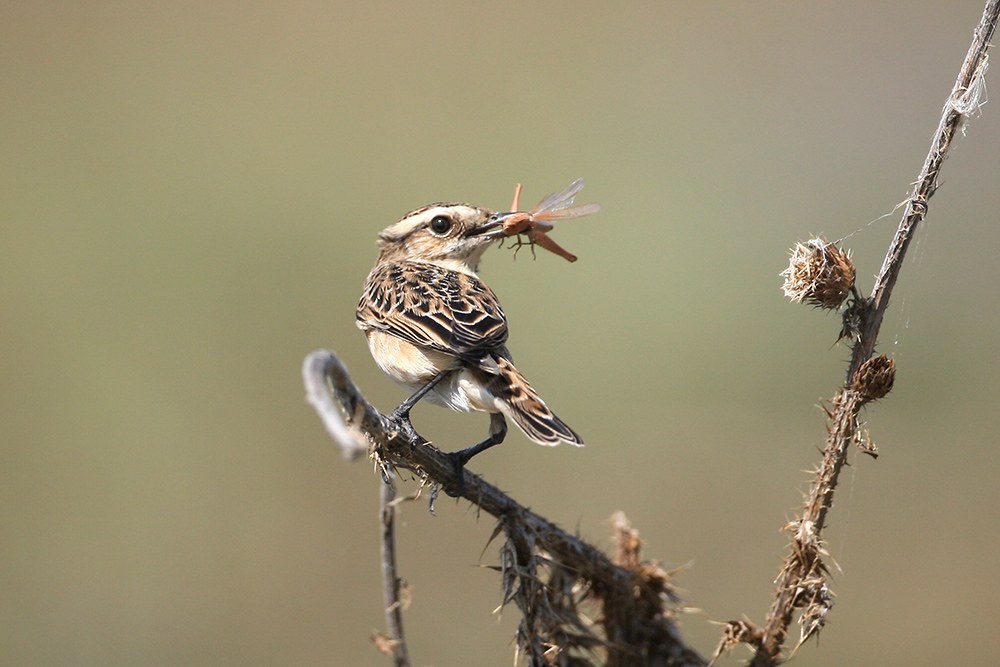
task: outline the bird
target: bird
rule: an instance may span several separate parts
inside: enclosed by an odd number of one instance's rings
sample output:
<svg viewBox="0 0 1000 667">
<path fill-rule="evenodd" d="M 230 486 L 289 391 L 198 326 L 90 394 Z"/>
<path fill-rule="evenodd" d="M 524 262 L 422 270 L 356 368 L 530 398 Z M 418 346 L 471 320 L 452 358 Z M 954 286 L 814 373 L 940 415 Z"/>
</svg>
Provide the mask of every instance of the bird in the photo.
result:
<svg viewBox="0 0 1000 667">
<path fill-rule="evenodd" d="M 365 333 L 369 349 L 377 365 L 396 383 L 413 393 L 388 417 L 414 434 L 408 412 L 420 399 L 458 411 L 490 413 L 489 437 L 471 447 L 447 454 L 455 464 L 460 486 L 464 489 L 464 465 L 475 455 L 504 441 L 507 433 L 507 419 L 512 420 L 531 441 L 552 447 L 563 442 L 583 447 L 583 438 L 552 412 L 514 364 L 507 346 L 508 322 L 497 296 L 477 274 L 482 255 L 491 245 L 507 236 L 502 223 L 515 213 L 498 213 L 470 204 L 437 202 L 415 209 L 377 235 L 378 258 L 367 279 L 356 313 L 357 326 Z"/>
</svg>

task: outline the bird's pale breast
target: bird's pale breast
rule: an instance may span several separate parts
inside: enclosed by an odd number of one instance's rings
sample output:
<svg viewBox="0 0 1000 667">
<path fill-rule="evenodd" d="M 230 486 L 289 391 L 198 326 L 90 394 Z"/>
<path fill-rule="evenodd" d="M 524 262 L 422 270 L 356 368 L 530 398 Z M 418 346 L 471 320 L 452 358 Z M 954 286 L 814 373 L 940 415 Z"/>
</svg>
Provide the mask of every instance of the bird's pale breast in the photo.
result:
<svg viewBox="0 0 1000 667">
<path fill-rule="evenodd" d="M 395 336 L 374 330 L 368 330 L 367 337 L 370 351 L 377 364 L 391 379 L 404 388 L 412 392 L 423 386 L 443 370 L 460 368 L 463 364 L 455 357 L 419 347 Z M 427 395 L 426 400 L 459 411 L 477 411 L 496 412 L 500 411 L 496 397 L 484 387 L 476 369 L 464 368 L 446 379 Z"/>
</svg>

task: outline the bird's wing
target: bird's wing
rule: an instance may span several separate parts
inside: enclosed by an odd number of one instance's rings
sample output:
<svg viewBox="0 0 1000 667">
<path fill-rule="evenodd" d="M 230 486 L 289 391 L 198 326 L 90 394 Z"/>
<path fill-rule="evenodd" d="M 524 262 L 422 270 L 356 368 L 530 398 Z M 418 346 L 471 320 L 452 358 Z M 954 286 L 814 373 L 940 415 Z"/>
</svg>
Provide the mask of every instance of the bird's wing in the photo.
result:
<svg viewBox="0 0 1000 667">
<path fill-rule="evenodd" d="M 508 335 L 506 319 L 498 300 L 490 288 L 474 276 L 429 263 L 410 262 L 385 265 L 375 268 L 370 275 L 357 310 L 358 324 L 364 329 L 374 329 L 394 335 L 416 345 L 459 357 L 471 363 L 479 364 L 503 347 Z"/>
</svg>

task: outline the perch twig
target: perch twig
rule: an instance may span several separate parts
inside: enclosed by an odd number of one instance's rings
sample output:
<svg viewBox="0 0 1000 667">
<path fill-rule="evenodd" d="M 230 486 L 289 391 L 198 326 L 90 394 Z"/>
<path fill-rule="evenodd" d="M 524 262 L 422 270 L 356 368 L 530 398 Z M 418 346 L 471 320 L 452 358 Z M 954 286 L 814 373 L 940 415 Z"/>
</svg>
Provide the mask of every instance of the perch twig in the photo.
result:
<svg viewBox="0 0 1000 667">
<path fill-rule="evenodd" d="M 684 643 L 672 615 L 666 607 L 669 596 L 669 576 L 647 561 L 626 567 L 616 565 L 605 553 L 513 500 L 496 487 L 463 469 L 465 485 L 456 487 L 455 467 L 447 455 L 415 434 L 408 435 L 394 428 L 393 422 L 371 405 L 349 378 L 346 368 L 332 352 L 322 350 L 310 353 L 303 366 L 307 387 L 324 388 L 308 395 L 323 420 L 334 415 L 343 423 L 327 426 L 328 433 L 344 435 L 351 440 L 340 447 L 349 451 L 358 432 L 364 435 L 385 476 L 394 468 L 408 469 L 427 482 L 461 489 L 462 497 L 498 520 L 497 534 L 505 533 L 505 602 L 514 599 L 527 617 L 529 610 L 533 622 L 522 624 L 519 645 L 533 665 L 547 665 L 554 654 L 566 650 L 605 652 L 605 667 L 639 666 L 698 667 L 705 665 L 704 659 Z M 583 621 L 571 623 L 572 631 L 567 631 L 565 619 L 558 620 L 559 636 L 538 636 L 538 628 L 553 626 L 540 621 L 541 616 L 548 613 L 563 590 L 570 599 L 586 598 L 599 604 L 598 624 L 604 629 L 603 637 L 588 636 Z M 558 574 L 557 586 L 552 575 L 542 586 L 535 573 L 542 568 Z M 348 417 L 345 421 L 340 418 L 327 386 Z M 572 664 L 594 664 L 577 657 Z M 573 600 L 561 609 L 575 611 Z"/>
<path fill-rule="evenodd" d="M 382 529 L 381 551 L 383 582 L 383 594 L 388 632 L 387 651 L 391 653 L 396 667 L 407 667 L 411 665 L 402 622 L 402 605 L 400 597 L 401 581 L 397 573 L 395 549 L 395 482 L 391 479 L 383 480 L 380 491 L 380 514 Z"/>
</svg>

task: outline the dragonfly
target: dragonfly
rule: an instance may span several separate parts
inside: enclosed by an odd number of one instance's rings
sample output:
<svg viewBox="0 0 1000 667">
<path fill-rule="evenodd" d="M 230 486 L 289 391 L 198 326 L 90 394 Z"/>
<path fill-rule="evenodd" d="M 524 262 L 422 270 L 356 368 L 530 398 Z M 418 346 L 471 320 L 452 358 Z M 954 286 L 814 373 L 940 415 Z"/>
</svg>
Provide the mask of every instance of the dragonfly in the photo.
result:
<svg viewBox="0 0 1000 667">
<path fill-rule="evenodd" d="M 494 213 L 494 221 L 502 221 L 504 233 L 508 236 L 519 236 L 515 248 L 519 249 L 523 245 L 538 245 L 572 262 L 578 260 L 577 256 L 564 249 L 548 235 L 557 221 L 578 218 L 598 212 L 601 208 L 600 204 L 594 203 L 577 206 L 572 205 L 576 197 L 585 185 L 585 178 L 579 178 L 561 192 L 550 194 L 528 211 L 518 211 L 521 189 L 521 184 L 516 185 L 510 213 Z M 527 237 L 527 241 L 522 241 L 521 236 Z"/>
</svg>

